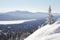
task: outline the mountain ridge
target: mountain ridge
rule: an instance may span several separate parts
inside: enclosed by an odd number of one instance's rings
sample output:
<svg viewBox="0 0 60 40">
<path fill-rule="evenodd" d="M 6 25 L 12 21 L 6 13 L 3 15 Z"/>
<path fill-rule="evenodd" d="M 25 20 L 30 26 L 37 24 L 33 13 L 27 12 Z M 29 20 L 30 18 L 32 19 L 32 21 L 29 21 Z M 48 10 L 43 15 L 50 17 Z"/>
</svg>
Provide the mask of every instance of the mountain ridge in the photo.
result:
<svg viewBox="0 0 60 40">
<path fill-rule="evenodd" d="M 0 13 L 0 20 L 24 20 L 35 19 L 39 19 L 44 18 L 48 16 L 48 13 L 39 12 L 31 13 L 33 12 L 23 11 L 15 10 L 17 11 L 13 11 L 4 13 Z M 57 16 L 59 15 L 60 16 L 59 12 L 58 14 L 56 13 L 52 15 Z"/>
</svg>

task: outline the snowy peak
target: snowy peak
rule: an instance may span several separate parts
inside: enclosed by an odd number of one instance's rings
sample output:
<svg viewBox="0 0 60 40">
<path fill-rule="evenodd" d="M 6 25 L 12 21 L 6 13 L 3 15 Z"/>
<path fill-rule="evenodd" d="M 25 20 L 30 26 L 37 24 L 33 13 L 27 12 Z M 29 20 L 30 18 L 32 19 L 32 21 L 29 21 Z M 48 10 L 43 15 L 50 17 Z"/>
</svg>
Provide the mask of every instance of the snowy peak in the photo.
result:
<svg viewBox="0 0 60 40">
<path fill-rule="evenodd" d="M 54 40 L 54 39 L 58 40 L 59 39 L 60 40 L 60 22 L 58 21 L 57 20 L 54 24 L 50 25 L 46 25 L 43 27 L 39 29 L 29 36 L 24 40 Z M 58 25 L 58 23 L 59 23 L 59 24 Z"/>
</svg>

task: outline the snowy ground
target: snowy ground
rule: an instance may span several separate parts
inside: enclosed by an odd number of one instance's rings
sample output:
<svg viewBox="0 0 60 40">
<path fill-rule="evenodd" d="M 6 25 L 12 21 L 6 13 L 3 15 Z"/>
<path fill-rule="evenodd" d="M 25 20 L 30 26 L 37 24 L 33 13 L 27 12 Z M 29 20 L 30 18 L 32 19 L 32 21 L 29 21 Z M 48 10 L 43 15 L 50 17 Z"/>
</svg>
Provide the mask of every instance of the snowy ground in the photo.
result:
<svg viewBox="0 0 60 40">
<path fill-rule="evenodd" d="M 41 28 L 36 31 L 25 39 L 26 40 L 60 40 L 60 20 L 51 25 L 48 25 L 48 24 Z"/>
<path fill-rule="evenodd" d="M 7 24 L 18 24 L 23 23 L 29 21 L 33 21 L 37 19 L 32 19 L 30 20 L 22 20 L 10 21 L 0 21 L 0 24 L 6 25 Z"/>
</svg>

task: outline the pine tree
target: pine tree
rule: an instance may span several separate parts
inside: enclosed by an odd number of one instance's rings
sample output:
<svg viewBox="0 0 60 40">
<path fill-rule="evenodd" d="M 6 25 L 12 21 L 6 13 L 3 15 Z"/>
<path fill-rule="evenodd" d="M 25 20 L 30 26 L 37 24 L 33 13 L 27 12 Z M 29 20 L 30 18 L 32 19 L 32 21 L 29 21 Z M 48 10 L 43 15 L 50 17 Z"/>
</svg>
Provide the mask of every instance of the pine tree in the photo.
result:
<svg viewBox="0 0 60 40">
<path fill-rule="evenodd" d="M 48 24 L 52 24 L 53 22 L 53 15 L 51 13 L 51 6 L 49 6 L 48 15 L 48 17 L 46 19 L 46 23 Z"/>
</svg>

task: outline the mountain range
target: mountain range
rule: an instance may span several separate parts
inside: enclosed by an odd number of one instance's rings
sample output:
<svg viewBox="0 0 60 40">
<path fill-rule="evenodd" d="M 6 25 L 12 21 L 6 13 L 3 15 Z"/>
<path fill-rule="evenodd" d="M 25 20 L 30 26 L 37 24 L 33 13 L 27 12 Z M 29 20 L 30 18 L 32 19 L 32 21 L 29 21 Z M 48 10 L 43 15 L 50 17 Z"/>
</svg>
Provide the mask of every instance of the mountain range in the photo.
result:
<svg viewBox="0 0 60 40">
<path fill-rule="evenodd" d="M 18 11 L 13 11 L 4 13 L 0 13 L 0 21 L 4 21 L 11 20 L 21 20 L 34 19 L 38 19 L 43 18 L 48 16 L 48 13 L 38 12 L 34 13 L 26 11 L 20 11 L 16 10 Z M 59 15 L 60 15 L 60 14 L 56 13 L 53 15 L 57 15 L 55 14 Z"/>
</svg>

